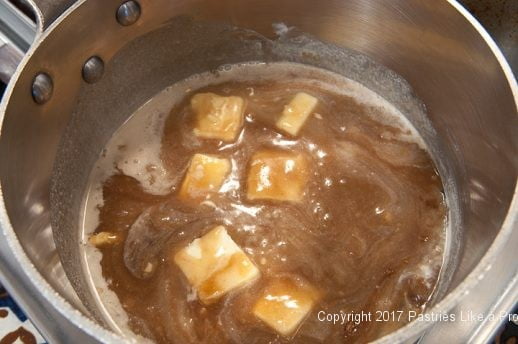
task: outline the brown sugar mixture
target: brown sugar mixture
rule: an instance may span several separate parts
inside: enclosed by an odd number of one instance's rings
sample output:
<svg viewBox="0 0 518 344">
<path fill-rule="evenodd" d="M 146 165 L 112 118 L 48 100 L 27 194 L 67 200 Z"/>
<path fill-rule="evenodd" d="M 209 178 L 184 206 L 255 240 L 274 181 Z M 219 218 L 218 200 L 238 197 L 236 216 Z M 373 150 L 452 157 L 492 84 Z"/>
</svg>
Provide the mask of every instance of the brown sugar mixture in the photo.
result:
<svg viewBox="0 0 518 344">
<path fill-rule="evenodd" d="M 135 125 L 123 135 L 116 134 L 96 168 L 110 167 L 99 180 L 102 197 L 99 201 L 95 233 L 89 237 L 89 245 L 100 249 L 102 275 L 128 315 L 128 325 L 135 333 L 159 343 L 351 343 L 373 340 L 404 325 L 410 312 L 423 312 L 437 283 L 442 261 L 445 231 L 446 209 L 441 181 L 431 159 L 413 130 L 382 98 L 350 80 L 316 69 L 282 64 L 278 66 L 254 66 L 255 76 L 238 69 L 228 76 L 213 76 L 213 80 L 199 87 L 189 84 L 169 90 L 177 99 L 168 114 L 146 112 L 162 124 L 156 127 Z M 371 318 L 355 322 L 351 315 L 371 313 Z M 336 323 L 330 320 L 335 313 L 347 318 Z M 138 141 L 137 136 L 152 132 L 149 139 Z M 269 71 L 261 77 L 261 67 Z M 141 110 L 133 116 L 144 116 Z"/>
</svg>

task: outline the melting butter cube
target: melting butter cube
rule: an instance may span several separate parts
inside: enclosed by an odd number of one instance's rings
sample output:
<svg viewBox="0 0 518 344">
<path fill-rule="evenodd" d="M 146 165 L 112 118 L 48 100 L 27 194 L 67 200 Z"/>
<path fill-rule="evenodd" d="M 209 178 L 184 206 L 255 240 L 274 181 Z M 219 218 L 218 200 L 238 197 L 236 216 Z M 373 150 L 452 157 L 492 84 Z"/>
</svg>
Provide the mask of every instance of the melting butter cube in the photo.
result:
<svg viewBox="0 0 518 344">
<path fill-rule="evenodd" d="M 180 197 L 190 199 L 201 199 L 214 192 L 218 192 L 231 169 L 231 164 L 229 160 L 209 155 L 199 154 L 195 154 L 191 160 L 185 177 L 180 190 Z"/>
<path fill-rule="evenodd" d="M 280 129 L 294 136 L 296 136 L 309 116 L 317 105 L 318 100 L 314 97 L 308 94 L 302 92 L 296 94 L 289 104 L 285 106 L 282 115 L 275 124 Z"/>
<path fill-rule="evenodd" d="M 249 200 L 262 199 L 298 202 L 302 199 L 309 173 L 306 159 L 303 155 L 299 153 L 280 150 L 266 150 L 254 154 L 252 158 L 248 175 L 247 188 L 247 196 Z"/>
<path fill-rule="evenodd" d="M 235 140 L 243 124 L 245 106 L 245 102 L 242 98 L 235 96 L 225 97 L 217 95 L 213 93 L 199 93 L 192 97 L 191 102 L 191 106 L 196 114 L 196 125 L 194 129 L 194 134 L 199 137 L 213 139 L 219 139 L 223 141 L 230 142 Z"/>
<path fill-rule="evenodd" d="M 175 254 L 174 260 L 184 274 L 191 285 L 197 290 L 199 298 L 203 303 L 208 304 L 212 303 L 225 294 L 250 282 L 259 276 L 259 271 L 253 263 L 232 239 L 223 226 L 218 226 L 200 238 L 196 239 L 190 244 Z"/>
<path fill-rule="evenodd" d="M 272 281 L 265 289 L 262 295 L 253 307 L 253 314 L 283 336 L 290 336 L 296 331 L 313 307 L 319 296 L 317 291 L 309 285 L 298 285 L 290 280 L 281 279 Z"/>
<path fill-rule="evenodd" d="M 119 238 L 117 234 L 112 233 L 108 232 L 99 232 L 89 237 L 88 242 L 92 245 L 97 247 L 114 244 L 118 242 Z"/>
</svg>

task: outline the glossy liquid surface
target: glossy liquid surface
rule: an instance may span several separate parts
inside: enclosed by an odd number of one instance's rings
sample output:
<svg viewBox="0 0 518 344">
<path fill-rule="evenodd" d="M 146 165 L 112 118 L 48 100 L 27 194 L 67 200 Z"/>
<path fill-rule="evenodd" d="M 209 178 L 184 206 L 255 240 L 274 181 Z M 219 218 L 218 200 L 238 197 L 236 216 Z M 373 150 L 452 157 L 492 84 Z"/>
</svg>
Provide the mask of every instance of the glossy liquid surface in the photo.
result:
<svg viewBox="0 0 518 344">
<path fill-rule="evenodd" d="M 440 178 L 414 129 L 384 100 L 351 80 L 314 68 L 281 64 L 239 66 L 227 73 L 201 76 L 175 86 L 164 96 L 145 105 L 111 140 L 92 174 L 92 184 L 86 208 L 85 231 L 116 233 L 117 242 L 100 246 L 102 275 L 127 314 L 129 327 L 136 333 L 160 343 L 337 343 L 370 341 L 404 325 L 409 311 L 421 312 L 425 308 L 437 282 L 442 262 L 446 211 Z M 262 273 L 257 281 L 231 292 L 212 304 L 204 305 L 170 256 L 218 225 L 224 225 L 230 236 Z M 303 154 L 307 161 L 308 179 L 301 202 L 249 199 L 246 195 L 250 160 L 255 152 L 277 150 Z M 253 306 L 268 285 L 278 280 L 311 285 L 320 296 L 293 336 L 281 336 L 252 313 Z M 193 135 L 194 117 L 189 98 L 200 92 L 212 92 L 224 96 L 239 96 L 246 100 L 245 122 L 237 140 L 232 143 L 200 138 Z M 190 160 L 195 153 L 216 155 L 231 160 L 231 172 L 217 194 L 202 202 L 185 202 L 178 194 Z M 300 91 L 318 98 L 318 104 L 296 138 L 274 127 L 284 107 Z M 334 323 L 322 319 L 324 314 L 357 314 L 372 313 L 371 321 Z M 376 321 L 376 311 L 404 311 L 401 321 Z M 92 259 L 89 263 L 93 272 L 98 261 Z M 168 114 L 153 108 L 165 109 L 170 102 Z"/>
</svg>

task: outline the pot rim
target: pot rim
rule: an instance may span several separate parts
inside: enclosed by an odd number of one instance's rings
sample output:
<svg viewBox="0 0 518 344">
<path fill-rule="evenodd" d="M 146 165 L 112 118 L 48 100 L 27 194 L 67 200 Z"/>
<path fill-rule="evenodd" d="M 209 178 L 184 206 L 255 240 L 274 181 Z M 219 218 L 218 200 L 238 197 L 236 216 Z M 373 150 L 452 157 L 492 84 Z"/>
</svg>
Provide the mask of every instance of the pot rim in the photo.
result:
<svg viewBox="0 0 518 344">
<path fill-rule="evenodd" d="M 46 301 L 57 311 L 75 326 L 94 338 L 104 343 L 113 343 L 136 342 L 136 339 L 124 337 L 103 327 L 81 312 L 52 288 L 35 267 L 25 252 L 10 222 L 7 212 L 0 182 L 0 229 L 16 261 L 24 267 L 23 274 L 30 279 L 33 287 L 41 292 Z M 437 303 L 425 312 L 438 314 L 449 311 L 478 284 L 480 276 L 491 267 L 496 255 L 506 243 L 514 228 L 518 226 L 518 186 L 515 182 L 513 197 L 502 225 L 500 231 L 487 251 L 476 266 L 458 286 Z M 39 23 L 38 33 L 33 43 L 21 62 L 7 87 L 2 101 L 0 105 L 0 134 L 8 104 L 17 81 L 34 53 L 40 45 L 67 17 L 72 12 L 89 0 L 79 0 L 68 9 L 44 31 Z M 489 47 L 497 60 L 507 80 L 518 111 L 518 85 L 510 67 L 499 48 L 489 34 L 475 18 L 461 5 L 455 0 L 445 0 L 453 7 L 466 19 L 479 34 Z M 433 321 L 413 321 L 373 342 L 377 344 L 400 342 L 415 337 L 433 324 Z M 38 18 L 41 24 L 41 14 L 38 14 Z"/>
</svg>

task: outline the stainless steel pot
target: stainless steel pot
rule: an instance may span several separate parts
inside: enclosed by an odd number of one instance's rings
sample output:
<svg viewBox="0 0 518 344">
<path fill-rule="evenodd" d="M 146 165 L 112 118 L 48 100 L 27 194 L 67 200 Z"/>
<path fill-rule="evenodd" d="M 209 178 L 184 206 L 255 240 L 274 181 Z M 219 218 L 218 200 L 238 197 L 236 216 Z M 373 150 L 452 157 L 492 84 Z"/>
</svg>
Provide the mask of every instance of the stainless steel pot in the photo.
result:
<svg viewBox="0 0 518 344">
<path fill-rule="evenodd" d="M 254 30 L 266 37 L 273 37 L 272 23 L 286 23 L 325 41 L 357 51 L 388 67 L 406 79 L 427 108 L 428 118 L 434 129 L 429 144 L 450 192 L 450 227 L 447 265 L 431 313 L 447 312 L 480 283 L 505 245 L 518 245 L 518 195 L 516 185 L 518 170 L 518 87 L 510 69 L 495 44 L 481 26 L 456 1 L 396 0 L 217 0 L 139 0 L 137 5 L 116 0 L 37 0 L 32 0 L 39 22 L 37 37 L 13 75 L 1 105 L 0 166 L 1 200 L 0 274 L 2 281 L 24 307 L 51 343 L 129 341 L 110 329 L 102 308 L 86 285 L 84 258 L 80 253 L 79 211 L 90 168 L 111 134 L 138 107 L 162 89 L 191 73 L 229 62 L 217 56 L 218 47 L 204 47 L 213 53 L 201 62 L 191 57 L 200 52 L 188 31 L 192 22 L 223 22 Z M 413 341 L 432 325 L 428 322 L 414 322 L 377 341 L 383 343 Z M 518 262 L 508 261 L 511 276 L 517 276 Z M 244 54 L 231 63 L 247 58 Z"/>
</svg>

